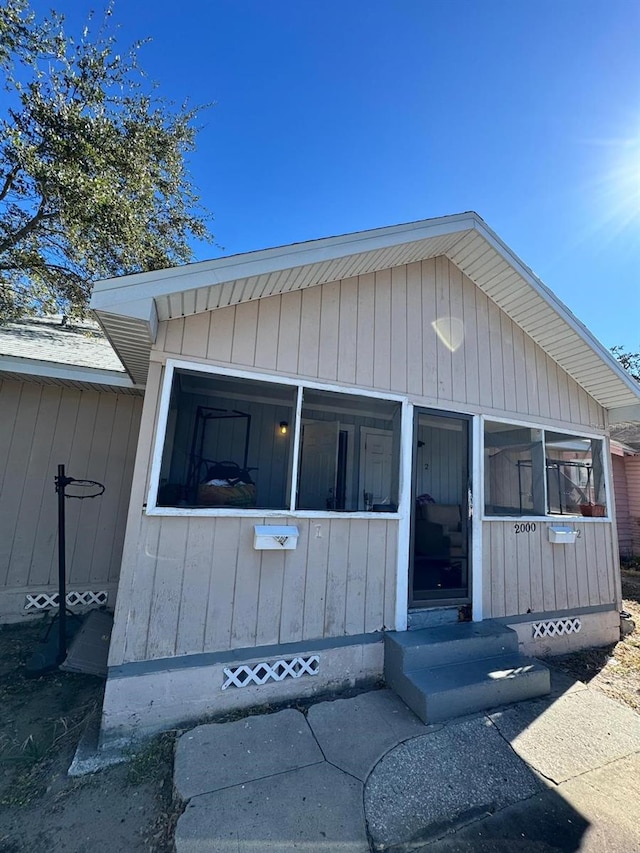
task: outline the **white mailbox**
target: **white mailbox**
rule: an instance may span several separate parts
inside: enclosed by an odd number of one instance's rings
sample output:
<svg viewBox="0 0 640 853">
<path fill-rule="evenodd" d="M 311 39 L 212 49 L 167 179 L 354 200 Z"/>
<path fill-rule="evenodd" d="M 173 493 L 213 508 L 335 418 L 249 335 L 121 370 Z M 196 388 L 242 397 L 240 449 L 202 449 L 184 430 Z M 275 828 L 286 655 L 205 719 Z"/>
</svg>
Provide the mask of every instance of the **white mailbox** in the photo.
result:
<svg viewBox="0 0 640 853">
<path fill-rule="evenodd" d="M 261 550 L 292 550 L 296 548 L 299 534 L 298 528 L 294 526 L 254 525 L 254 549 Z"/>
<path fill-rule="evenodd" d="M 549 542 L 556 544 L 575 544 L 578 533 L 578 531 L 573 529 L 568 526 L 549 526 L 548 529 Z"/>
</svg>

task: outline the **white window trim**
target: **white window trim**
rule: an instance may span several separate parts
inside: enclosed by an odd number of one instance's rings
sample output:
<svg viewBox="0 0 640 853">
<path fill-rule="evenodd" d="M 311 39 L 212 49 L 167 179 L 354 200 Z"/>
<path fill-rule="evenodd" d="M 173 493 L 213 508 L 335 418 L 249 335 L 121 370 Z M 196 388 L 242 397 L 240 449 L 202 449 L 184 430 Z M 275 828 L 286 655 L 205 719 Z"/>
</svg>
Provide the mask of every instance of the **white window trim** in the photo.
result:
<svg viewBox="0 0 640 853">
<path fill-rule="evenodd" d="M 402 506 L 399 495 L 398 512 L 390 513 L 358 511 L 352 512 L 323 510 L 319 511 L 294 509 L 299 466 L 299 451 L 301 438 L 303 389 L 323 390 L 338 394 L 357 396 L 405 404 L 407 397 L 399 395 L 292 378 L 246 370 L 209 365 L 175 359 L 167 359 L 162 383 L 147 494 L 147 502 L 144 510 L 147 516 L 220 517 L 246 517 L 263 518 L 268 517 L 398 519 L 402 518 Z M 157 505 L 160 474 L 165 441 L 173 377 L 176 369 L 187 370 L 214 375 L 222 375 L 269 383 L 273 385 L 283 385 L 295 387 L 297 392 L 293 441 L 293 460 L 291 471 L 289 509 L 270 509 L 179 507 L 161 507 Z M 402 478 L 399 486 L 402 492 Z"/>
<path fill-rule="evenodd" d="M 481 438 L 480 453 L 482 460 L 482 490 L 481 521 L 486 522 L 518 522 L 522 521 L 559 523 L 560 520 L 570 520 L 573 524 L 577 521 L 589 524 L 596 523 L 612 523 L 611 508 L 609 445 L 609 441 L 606 433 L 576 430 L 572 428 L 558 428 L 554 426 L 546 426 L 536 423 L 515 419 L 481 415 L 480 420 L 480 434 Z M 484 470 L 484 446 L 485 426 L 486 421 L 500 423 L 533 429 L 540 429 L 543 434 L 543 448 L 546 457 L 546 449 L 544 437 L 546 432 L 561 432 L 566 435 L 589 439 L 602 441 L 603 447 L 603 475 L 607 515 L 603 517 L 588 517 L 580 515 L 546 513 L 539 515 L 487 515 L 485 511 Z M 545 507 L 548 506 L 547 480 L 546 473 L 543 479 Z"/>
</svg>

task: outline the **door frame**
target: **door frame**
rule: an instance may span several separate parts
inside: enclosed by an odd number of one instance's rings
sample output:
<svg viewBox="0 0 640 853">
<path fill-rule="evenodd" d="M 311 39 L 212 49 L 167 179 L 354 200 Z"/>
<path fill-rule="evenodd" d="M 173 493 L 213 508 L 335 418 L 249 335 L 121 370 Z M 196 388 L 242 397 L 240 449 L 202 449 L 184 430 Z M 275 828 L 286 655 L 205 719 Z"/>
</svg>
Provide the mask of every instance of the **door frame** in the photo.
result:
<svg viewBox="0 0 640 853">
<path fill-rule="evenodd" d="M 413 411 L 412 430 L 412 456 L 409 541 L 408 602 L 408 610 L 430 609 L 444 607 L 472 605 L 474 600 L 473 567 L 474 545 L 473 528 L 473 493 L 474 456 L 473 451 L 475 441 L 474 416 L 469 414 L 415 406 Z M 467 592 L 466 596 L 447 599 L 414 599 L 414 571 L 416 504 L 418 448 L 418 422 L 421 415 L 443 420 L 450 419 L 466 423 L 466 458 L 462 458 L 466 468 L 466 486 L 462 483 L 463 502 L 461 508 L 466 517 L 465 528 L 466 528 Z"/>
<path fill-rule="evenodd" d="M 366 467 L 365 463 L 366 449 L 366 441 L 368 435 L 378 435 L 392 438 L 392 463 L 393 461 L 393 432 L 376 427 L 360 426 L 359 470 L 359 483 L 363 484 L 365 480 L 365 473 Z M 365 511 L 363 490 L 359 490 L 357 505 L 359 510 Z"/>
</svg>

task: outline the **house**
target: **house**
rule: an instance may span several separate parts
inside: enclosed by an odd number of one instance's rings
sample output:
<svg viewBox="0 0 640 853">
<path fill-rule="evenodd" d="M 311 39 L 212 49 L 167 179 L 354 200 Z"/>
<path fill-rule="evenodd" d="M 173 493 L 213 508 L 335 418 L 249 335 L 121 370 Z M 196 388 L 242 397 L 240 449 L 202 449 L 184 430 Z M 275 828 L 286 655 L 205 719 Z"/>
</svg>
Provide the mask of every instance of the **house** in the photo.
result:
<svg viewBox="0 0 640 853">
<path fill-rule="evenodd" d="M 68 500 L 66 508 L 68 575 L 67 607 L 75 611 L 99 604 L 114 607 L 144 389 L 144 384 L 135 386 L 95 322 L 67 324 L 61 317 L 23 320 L 0 326 L 0 622 L 13 622 L 56 608 L 58 592 L 57 543 L 57 502 L 53 483 L 58 464 L 65 464 L 67 476 L 98 480 L 106 486 L 104 495 L 97 500 Z"/>
<path fill-rule="evenodd" d="M 56 319 L 22 321 L 0 328 L 0 446 L 7 449 L 0 461 L 0 621 L 13 621 L 56 605 L 56 506 L 52 480 L 59 462 L 71 476 L 102 481 L 107 491 L 97 501 L 67 501 L 68 605 L 113 604 L 120 575 L 103 719 L 103 739 L 155 730 L 211 713 L 311 694 L 384 675 L 402 695 L 406 673 L 394 674 L 416 651 L 422 625 L 473 631 L 473 642 L 507 643 L 496 627 L 525 654 L 546 655 L 613 641 L 618 636 L 620 599 L 615 503 L 623 546 L 632 549 L 639 511 L 632 473 L 638 459 L 623 430 L 640 422 L 639 388 L 580 323 L 475 214 L 470 213 L 289 246 L 98 283 L 91 303 L 113 349 L 90 322 L 71 327 Z M 503 682 L 543 693 L 544 678 L 535 666 L 510 659 Z M 608 445 L 611 428 L 621 444 Z"/>
<path fill-rule="evenodd" d="M 624 558 L 640 557 L 640 426 L 636 424 L 621 424 L 613 427 L 611 431 L 611 452 L 615 497 L 615 506 L 620 556 Z"/>
<path fill-rule="evenodd" d="M 479 637 L 485 625 L 510 627 L 521 652 L 541 656 L 614 641 L 619 635 L 620 583 L 608 430 L 612 423 L 640 421 L 640 389 L 592 335 L 474 212 L 260 251 L 97 283 L 91 305 L 135 387 L 146 385 L 122 559 L 103 715 L 104 741 L 133 731 L 148 732 L 208 714 L 301 696 L 381 677 L 385 668 L 385 637 L 401 645 L 419 634 L 406 629 L 464 620 Z M 387 645 L 387 662 L 406 653 Z M 529 669 L 514 664 L 509 676 Z"/>
</svg>

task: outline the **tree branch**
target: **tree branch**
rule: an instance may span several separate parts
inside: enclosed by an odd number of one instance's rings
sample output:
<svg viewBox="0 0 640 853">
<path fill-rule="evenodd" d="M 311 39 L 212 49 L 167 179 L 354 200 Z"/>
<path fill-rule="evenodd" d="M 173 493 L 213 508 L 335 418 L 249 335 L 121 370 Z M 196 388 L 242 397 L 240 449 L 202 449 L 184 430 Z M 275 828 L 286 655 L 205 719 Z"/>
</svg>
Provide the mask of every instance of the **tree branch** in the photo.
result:
<svg viewBox="0 0 640 853">
<path fill-rule="evenodd" d="M 8 193 L 19 171 L 19 167 L 16 165 L 8 172 L 1 190 L 0 191 L 0 202 L 4 199 Z"/>
<path fill-rule="evenodd" d="M 44 212 L 44 199 L 35 215 L 21 228 L 16 232 L 8 237 L 0 243 L 0 253 L 1 253 L 13 247 L 17 244 L 36 228 L 41 221 L 53 218 L 57 215 L 53 212 L 47 213 Z"/>
</svg>

